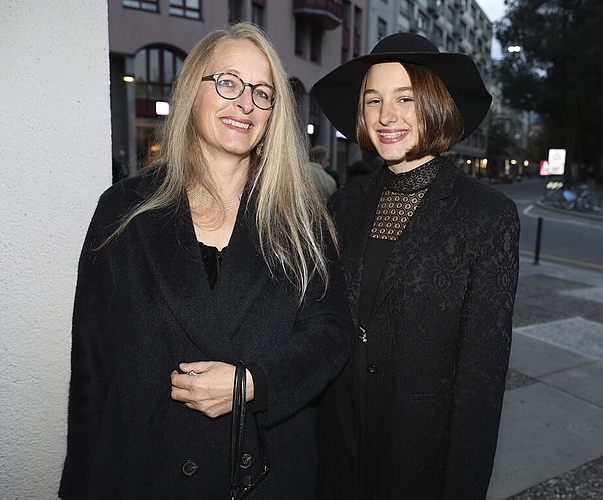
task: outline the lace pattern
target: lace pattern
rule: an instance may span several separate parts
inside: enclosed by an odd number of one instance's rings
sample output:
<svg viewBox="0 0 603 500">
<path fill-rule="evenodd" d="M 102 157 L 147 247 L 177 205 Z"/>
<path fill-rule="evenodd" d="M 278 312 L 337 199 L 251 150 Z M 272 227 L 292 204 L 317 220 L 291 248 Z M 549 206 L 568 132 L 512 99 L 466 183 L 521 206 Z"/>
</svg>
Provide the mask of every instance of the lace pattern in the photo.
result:
<svg viewBox="0 0 603 500">
<path fill-rule="evenodd" d="M 370 236 L 374 238 L 394 241 L 399 238 L 425 195 L 429 186 L 439 171 L 444 160 L 437 156 L 431 160 L 410 171 L 397 174 L 386 168 L 386 174 L 384 178 L 384 187 L 375 215 Z"/>
<path fill-rule="evenodd" d="M 436 176 L 445 160 L 441 157 L 437 156 L 427 162 L 407 172 L 402 172 L 397 174 L 385 167 L 386 172 L 384 184 L 387 189 L 399 193 L 404 193 L 408 194 L 417 192 L 428 187 Z"/>
<path fill-rule="evenodd" d="M 376 211 L 375 217 L 371 231 L 371 237 L 375 238 L 395 241 L 397 240 L 414 214 L 416 209 L 426 193 L 426 189 L 410 194 L 397 193 L 384 189 Z"/>
</svg>

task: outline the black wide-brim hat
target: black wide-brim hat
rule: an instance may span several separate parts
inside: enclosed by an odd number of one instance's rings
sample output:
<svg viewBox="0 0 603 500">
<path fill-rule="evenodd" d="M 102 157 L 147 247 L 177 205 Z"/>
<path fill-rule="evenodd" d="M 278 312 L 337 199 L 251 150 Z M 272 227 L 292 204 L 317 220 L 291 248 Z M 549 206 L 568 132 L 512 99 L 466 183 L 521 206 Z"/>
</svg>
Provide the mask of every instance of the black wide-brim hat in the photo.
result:
<svg viewBox="0 0 603 500">
<path fill-rule="evenodd" d="M 431 70 L 442 80 L 455 102 L 463 118 L 464 124 L 463 139 L 473 133 L 481 123 L 489 110 L 492 98 L 485 87 L 477 66 L 469 56 L 458 53 L 442 53 L 426 38 L 414 33 L 396 33 L 381 40 L 373 49 L 370 54 L 358 57 L 343 64 L 320 79 L 314 86 L 314 93 L 321 108 L 333 125 L 347 138 L 356 142 L 356 120 L 362 82 L 369 68 L 374 64 L 388 62 L 407 62 L 423 66 Z"/>
</svg>

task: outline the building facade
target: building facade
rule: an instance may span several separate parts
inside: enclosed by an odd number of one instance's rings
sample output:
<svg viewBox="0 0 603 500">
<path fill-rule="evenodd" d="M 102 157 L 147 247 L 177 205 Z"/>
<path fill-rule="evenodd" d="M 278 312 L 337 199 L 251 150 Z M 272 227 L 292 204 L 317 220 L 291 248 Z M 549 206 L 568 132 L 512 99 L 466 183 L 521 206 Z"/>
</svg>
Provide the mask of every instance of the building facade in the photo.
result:
<svg viewBox="0 0 603 500">
<path fill-rule="evenodd" d="M 314 83 L 341 63 L 368 52 L 385 36 L 400 31 L 416 32 L 429 38 L 441 51 L 465 53 L 474 59 L 487 86 L 493 88 L 491 52 L 492 24 L 475 0 L 185 0 L 109 0 L 109 42 L 110 47 L 113 154 L 127 172 L 133 172 L 148 162 L 158 146 L 153 135 L 158 122 L 164 118 L 173 80 L 188 51 L 206 34 L 215 28 L 237 20 L 246 20 L 262 26 L 275 45 L 284 63 L 297 96 L 301 115 L 307 129 L 309 144 L 324 144 L 329 150 L 332 165 L 345 181 L 347 166 L 363 155 L 358 147 L 337 133 L 321 112 L 311 92 Z M 486 119 L 478 130 L 454 148 L 451 154 L 459 166 L 471 175 L 486 174 L 487 126 Z"/>
<path fill-rule="evenodd" d="M 325 74 L 343 61 L 361 54 L 364 49 L 365 0 L 290 0 L 286 1 L 262 0 L 109 0 L 109 35 L 111 78 L 112 148 L 114 159 L 123 165 L 124 172 L 132 173 L 148 162 L 158 146 L 153 133 L 159 123 L 169 111 L 168 102 L 173 80 L 187 54 L 198 41 L 211 30 L 238 20 L 250 21 L 264 28 L 276 47 L 290 77 L 290 82 L 297 96 L 301 115 L 307 127 L 309 143 L 326 145 L 332 152 L 336 145 L 334 132 L 313 98 L 311 91 L 313 84 Z M 331 154 L 332 162 L 337 168 L 337 155 Z"/>
</svg>

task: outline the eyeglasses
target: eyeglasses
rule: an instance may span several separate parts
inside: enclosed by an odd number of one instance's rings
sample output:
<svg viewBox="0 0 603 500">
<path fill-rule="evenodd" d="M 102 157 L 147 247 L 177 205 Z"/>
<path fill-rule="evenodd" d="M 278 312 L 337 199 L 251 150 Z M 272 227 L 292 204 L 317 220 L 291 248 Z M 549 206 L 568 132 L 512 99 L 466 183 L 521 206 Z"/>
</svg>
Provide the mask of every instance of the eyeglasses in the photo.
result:
<svg viewBox="0 0 603 500">
<path fill-rule="evenodd" d="M 244 82 L 239 76 L 231 73 L 219 73 L 217 74 L 209 75 L 202 77 L 201 81 L 209 81 L 213 80 L 215 84 L 215 91 L 223 98 L 229 100 L 234 100 L 241 96 L 247 86 L 251 88 L 251 92 L 252 100 L 255 106 L 263 110 L 267 110 L 272 108 L 274 104 L 276 94 L 276 90 L 272 86 L 265 84 L 253 84 Z"/>
</svg>

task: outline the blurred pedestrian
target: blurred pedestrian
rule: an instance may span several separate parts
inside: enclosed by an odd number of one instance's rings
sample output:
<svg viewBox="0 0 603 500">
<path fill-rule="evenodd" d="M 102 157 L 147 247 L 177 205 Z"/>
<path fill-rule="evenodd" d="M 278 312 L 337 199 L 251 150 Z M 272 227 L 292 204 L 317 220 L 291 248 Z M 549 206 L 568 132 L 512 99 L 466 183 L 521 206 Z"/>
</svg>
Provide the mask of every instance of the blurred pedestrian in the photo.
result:
<svg viewBox="0 0 603 500">
<path fill-rule="evenodd" d="M 312 161 L 313 161 L 321 165 L 325 171 L 335 180 L 336 185 L 337 189 L 340 185 L 338 173 L 331 167 L 329 154 L 328 150 L 325 146 L 321 145 L 316 145 L 312 147 Z"/>
<path fill-rule="evenodd" d="M 497 191 L 469 177 L 440 155 L 478 128 L 492 101 L 473 62 L 466 54 L 440 53 L 432 43 L 418 34 L 398 33 L 382 39 L 370 54 L 348 61 L 321 79 L 313 88 L 319 104 L 335 127 L 349 138 L 355 138 L 363 150 L 376 151 L 387 164 L 368 176 L 337 191 L 329 202 L 339 234 L 349 303 L 357 329 L 354 354 L 325 397 L 322 406 L 319 444 L 324 452 L 319 490 L 322 499 L 479 500 L 486 496 L 494 458 L 510 348 L 513 309 L 518 275 L 519 218 L 514 203 Z"/>
<path fill-rule="evenodd" d="M 325 171 L 328 164 L 328 154 L 326 148 L 323 146 L 314 146 L 311 151 L 310 166 L 315 185 L 321 198 L 326 205 L 330 197 L 337 190 L 337 185 L 334 179 Z"/>
<path fill-rule="evenodd" d="M 326 209 L 313 191 L 307 167 L 306 142 L 295 115 L 295 101 L 277 52 L 260 29 L 244 22 L 208 34 L 189 53 L 176 80 L 168 118 L 160 136 L 161 147 L 149 172 L 124 181 L 103 193 L 89 229 L 80 261 L 73 320 L 72 368 L 69 403 L 67 455 L 60 488 L 61 499 L 167 499 L 230 498 L 229 448 L 234 366 L 239 359 L 247 363 L 247 397 L 265 432 L 272 469 L 281 498 L 305 500 L 313 498 L 316 483 L 315 404 L 327 384 L 342 367 L 348 354 L 350 322 L 346 307 L 343 280 L 334 245 L 334 230 Z M 246 426 L 244 476 L 256 477 L 262 466 L 256 429 Z"/>
</svg>

